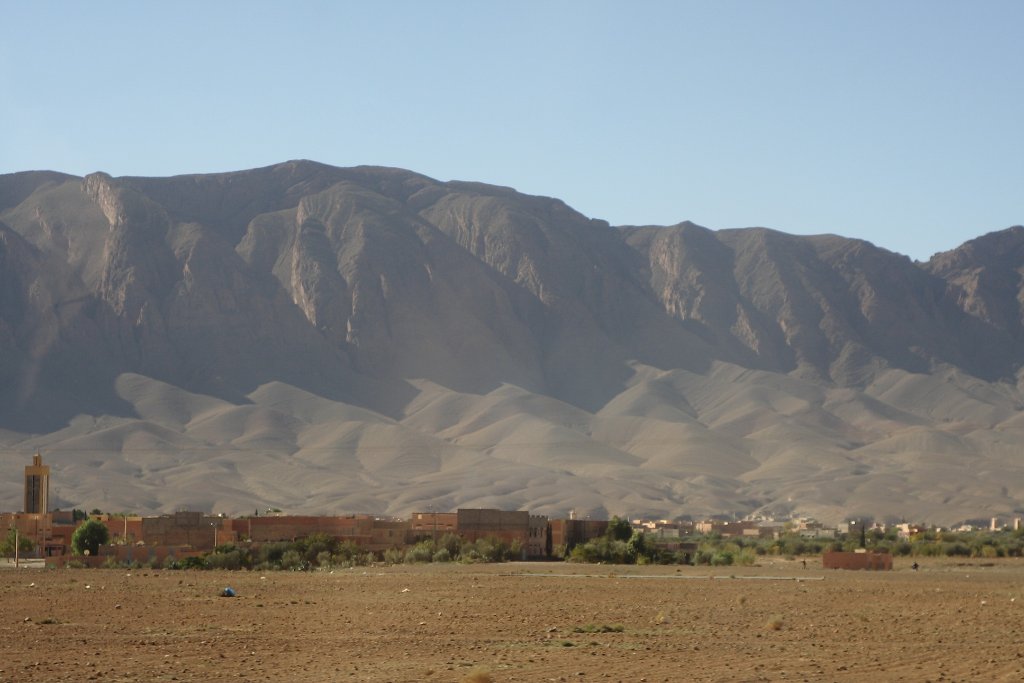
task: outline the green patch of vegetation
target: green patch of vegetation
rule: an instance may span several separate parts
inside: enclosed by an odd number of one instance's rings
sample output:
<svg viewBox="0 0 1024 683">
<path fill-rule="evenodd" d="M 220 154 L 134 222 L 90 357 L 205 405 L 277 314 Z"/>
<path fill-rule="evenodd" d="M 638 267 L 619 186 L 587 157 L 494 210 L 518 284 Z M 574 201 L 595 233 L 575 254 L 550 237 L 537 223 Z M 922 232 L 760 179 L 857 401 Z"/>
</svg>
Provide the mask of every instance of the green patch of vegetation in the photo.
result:
<svg viewBox="0 0 1024 683">
<path fill-rule="evenodd" d="M 34 544 L 31 538 L 18 534 L 16 530 L 11 527 L 0 543 L 0 556 L 7 557 L 13 557 L 15 554 L 15 546 L 17 546 L 18 553 L 27 553 L 33 550 Z"/>
</svg>

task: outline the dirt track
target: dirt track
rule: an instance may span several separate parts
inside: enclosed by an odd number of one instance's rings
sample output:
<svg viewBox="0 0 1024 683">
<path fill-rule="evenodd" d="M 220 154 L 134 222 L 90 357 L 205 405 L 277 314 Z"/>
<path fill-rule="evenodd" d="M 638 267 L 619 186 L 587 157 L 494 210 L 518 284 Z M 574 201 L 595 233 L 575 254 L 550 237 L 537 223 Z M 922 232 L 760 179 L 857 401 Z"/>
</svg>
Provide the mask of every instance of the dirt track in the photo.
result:
<svg viewBox="0 0 1024 683">
<path fill-rule="evenodd" d="M 0 681 L 463 681 L 476 671 L 478 680 L 509 681 L 861 681 L 865 680 L 1024 681 L 1024 562 L 1006 560 L 987 566 L 935 565 L 914 573 L 902 562 L 890 573 L 826 571 L 785 562 L 753 568 L 651 568 L 533 564 L 359 568 L 328 573 L 75 570 L 0 570 Z M 239 597 L 218 597 L 229 584 Z"/>
</svg>

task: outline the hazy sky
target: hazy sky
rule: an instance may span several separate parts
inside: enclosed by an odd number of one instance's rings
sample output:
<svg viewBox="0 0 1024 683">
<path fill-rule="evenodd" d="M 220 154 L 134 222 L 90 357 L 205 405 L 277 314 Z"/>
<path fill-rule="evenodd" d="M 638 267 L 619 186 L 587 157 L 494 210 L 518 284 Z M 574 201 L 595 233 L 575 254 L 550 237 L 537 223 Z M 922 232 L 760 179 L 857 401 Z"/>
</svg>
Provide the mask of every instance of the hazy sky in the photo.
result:
<svg viewBox="0 0 1024 683">
<path fill-rule="evenodd" d="M 1024 222 L 1024 1 L 917 1 L 497 2 L 53 2 L 0 1 L 0 173 L 46 168 L 80 175 L 100 169 L 115 175 L 156 175 L 235 170 L 304 157 L 339 166 L 369 164 L 405 167 L 436 178 L 478 180 L 561 198 L 584 214 L 619 224 L 670 224 L 688 219 L 714 229 L 760 225 L 800 234 L 828 232 L 865 239 L 919 259 L 981 234 Z"/>
</svg>

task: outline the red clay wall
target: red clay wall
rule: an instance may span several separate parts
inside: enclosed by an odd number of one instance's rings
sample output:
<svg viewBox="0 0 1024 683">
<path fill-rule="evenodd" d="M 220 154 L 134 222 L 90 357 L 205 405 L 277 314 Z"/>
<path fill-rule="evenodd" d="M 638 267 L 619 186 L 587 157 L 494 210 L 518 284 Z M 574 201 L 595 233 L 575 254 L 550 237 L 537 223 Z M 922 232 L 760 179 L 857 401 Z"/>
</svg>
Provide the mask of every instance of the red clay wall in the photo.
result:
<svg viewBox="0 0 1024 683">
<path fill-rule="evenodd" d="M 871 570 L 892 570 L 893 566 L 892 554 L 886 553 L 867 552 L 863 553 L 830 551 L 823 554 L 823 569 Z"/>
<path fill-rule="evenodd" d="M 215 540 L 215 530 L 222 522 L 221 518 L 204 515 L 200 512 L 179 512 L 172 515 L 157 517 L 146 517 L 142 519 L 141 540 L 148 545 L 182 546 L 188 545 L 198 549 L 213 549 Z M 217 543 L 221 542 L 218 534 Z"/>
<path fill-rule="evenodd" d="M 423 537 L 433 537 L 436 531 L 438 538 L 446 533 L 456 533 L 458 517 L 456 513 L 417 512 L 412 515 L 409 522 L 410 530 L 414 536 Z"/>
</svg>

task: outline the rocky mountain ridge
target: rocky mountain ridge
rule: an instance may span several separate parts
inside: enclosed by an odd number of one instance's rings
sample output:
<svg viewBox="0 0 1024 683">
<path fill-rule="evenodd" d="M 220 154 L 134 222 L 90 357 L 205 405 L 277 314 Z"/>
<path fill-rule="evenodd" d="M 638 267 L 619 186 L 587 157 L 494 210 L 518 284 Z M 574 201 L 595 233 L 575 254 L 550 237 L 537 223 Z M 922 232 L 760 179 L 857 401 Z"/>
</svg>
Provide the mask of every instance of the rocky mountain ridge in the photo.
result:
<svg viewBox="0 0 1024 683">
<path fill-rule="evenodd" d="M 495 504 L 566 513 L 570 507 L 678 515 L 784 510 L 836 517 L 855 512 L 959 518 L 1017 511 L 1022 492 L 1006 487 L 999 472 L 1021 468 L 1003 435 L 1020 427 L 1024 227 L 991 233 L 921 264 L 859 240 L 829 235 L 800 237 L 760 228 L 714 231 L 689 223 L 668 227 L 613 227 L 551 199 L 475 183 L 441 182 L 397 168 L 340 168 L 295 161 L 238 173 L 152 178 L 34 172 L 0 176 L 0 437 L 5 474 L 15 473 L 26 450 L 42 447 L 71 469 L 96 464 L 61 495 L 70 503 L 154 510 L 188 505 L 252 508 L 233 476 L 241 476 L 258 502 L 283 507 L 402 513 L 414 507 Z M 992 482 L 960 487 L 964 474 L 990 471 Z M 191 484 L 187 492 L 164 470 L 172 460 Z M 893 438 L 912 440 L 903 457 L 887 451 Z M 294 488 L 267 488 L 284 471 L 294 478 Z M 310 415 L 292 402 L 321 406 Z"/>
</svg>

